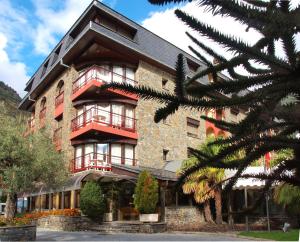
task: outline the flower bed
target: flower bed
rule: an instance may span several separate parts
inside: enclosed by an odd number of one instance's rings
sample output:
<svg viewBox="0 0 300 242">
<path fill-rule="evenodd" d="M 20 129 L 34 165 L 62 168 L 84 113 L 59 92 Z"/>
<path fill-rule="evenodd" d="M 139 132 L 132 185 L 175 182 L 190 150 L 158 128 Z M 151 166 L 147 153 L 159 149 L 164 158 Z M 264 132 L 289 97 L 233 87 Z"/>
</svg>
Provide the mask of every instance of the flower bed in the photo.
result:
<svg viewBox="0 0 300 242">
<path fill-rule="evenodd" d="M 71 217 L 80 216 L 81 214 L 79 210 L 77 209 L 61 209 L 57 210 L 41 211 L 39 211 L 25 214 L 22 219 L 26 219 L 35 220 L 43 217 L 54 216 L 64 216 Z"/>
</svg>

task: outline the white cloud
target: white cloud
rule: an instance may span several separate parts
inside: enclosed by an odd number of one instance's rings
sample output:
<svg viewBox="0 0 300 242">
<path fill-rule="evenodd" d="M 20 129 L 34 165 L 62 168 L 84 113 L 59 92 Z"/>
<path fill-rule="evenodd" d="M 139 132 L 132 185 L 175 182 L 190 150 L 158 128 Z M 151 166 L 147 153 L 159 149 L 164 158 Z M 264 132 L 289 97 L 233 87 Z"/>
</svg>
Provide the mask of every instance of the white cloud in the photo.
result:
<svg viewBox="0 0 300 242">
<path fill-rule="evenodd" d="M 47 55 L 58 41 L 58 35 L 62 35 L 66 33 L 69 29 L 79 17 L 88 5 L 90 4 L 91 0 L 71 0 L 61 1 L 53 0 L 35 0 L 33 2 L 36 9 L 35 13 L 39 20 L 38 24 L 35 29 L 34 44 L 36 53 L 41 54 Z M 56 8 L 53 6 L 61 5 L 63 2 L 63 7 Z"/>
<path fill-rule="evenodd" d="M 13 88 L 22 96 L 24 96 L 25 92 L 23 90 L 26 82 L 29 78 L 26 71 L 26 66 L 24 63 L 11 61 L 5 49 L 7 46 L 7 37 L 2 33 L 0 33 L 0 80 L 4 82 Z"/>
<path fill-rule="evenodd" d="M 220 54 L 228 58 L 229 58 L 233 55 L 220 45 L 209 39 L 190 29 L 180 20 L 174 15 L 175 8 L 174 8 L 159 12 L 152 12 L 148 18 L 142 21 L 142 25 L 146 28 L 179 47 L 191 54 L 193 54 L 188 48 L 189 44 L 197 50 L 201 51 L 185 34 L 186 30 L 203 43 L 210 47 Z M 178 8 L 191 15 L 203 22 L 214 27 L 223 33 L 238 37 L 242 40 L 252 45 L 262 36 L 251 28 L 247 33 L 246 28 L 248 27 L 240 23 L 229 17 L 213 16 L 211 12 L 207 12 L 204 7 L 200 7 L 196 2 L 192 2 L 179 6 Z M 298 35 L 297 42 L 300 48 L 300 39 Z M 279 50 L 279 54 L 283 56 L 283 52 Z M 237 67 L 237 71 L 244 71 Z"/>
</svg>

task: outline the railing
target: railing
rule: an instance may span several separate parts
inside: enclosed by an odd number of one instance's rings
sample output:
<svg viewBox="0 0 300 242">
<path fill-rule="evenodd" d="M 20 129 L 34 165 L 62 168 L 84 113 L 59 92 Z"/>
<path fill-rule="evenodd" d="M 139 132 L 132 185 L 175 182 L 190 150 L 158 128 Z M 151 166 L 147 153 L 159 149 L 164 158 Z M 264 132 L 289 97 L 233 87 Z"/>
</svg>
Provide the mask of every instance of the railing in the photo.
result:
<svg viewBox="0 0 300 242">
<path fill-rule="evenodd" d="M 54 143 L 57 148 L 61 147 L 62 139 L 62 127 L 59 128 L 54 131 L 53 137 L 53 141 Z"/>
<path fill-rule="evenodd" d="M 92 107 L 86 111 L 82 114 L 78 116 L 71 121 L 71 128 L 72 132 L 76 131 L 85 126 L 91 123 L 97 123 L 104 126 L 108 126 L 132 132 L 135 132 L 136 128 L 136 119 L 122 115 L 111 112 L 101 109 L 94 107 Z"/>
<path fill-rule="evenodd" d="M 64 102 L 64 91 L 63 91 L 59 94 L 58 95 L 55 99 L 55 107 L 57 107 Z"/>
<path fill-rule="evenodd" d="M 72 90 L 73 94 L 93 80 L 97 80 L 106 83 L 114 82 L 119 83 L 124 83 L 135 86 L 137 83 L 136 81 L 125 76 L 114 72 L 108 69 L 106 69 L 102 67 L 97 66 L 93 66 L 85 72 L 77 79 L 73 82 L 73 85 Z"/>
<path fill-rule="evenodd" d="M 135 166 L 137 163 L 135 159 L 128 158 L 110 155 L 108 154 L 95 153 L 93 152 L 87 154 L 83 156 L 78 157 L 72 160 L 71 167 L 72 165 L 72 170 L 73 172 L 77 172 L 94 169 L 97 170 L 106 171 L 110 171 L 111 169 L 111 165 L 112 163 L 121 164 L 126 164 L 130 165 Z"/>
</svg>

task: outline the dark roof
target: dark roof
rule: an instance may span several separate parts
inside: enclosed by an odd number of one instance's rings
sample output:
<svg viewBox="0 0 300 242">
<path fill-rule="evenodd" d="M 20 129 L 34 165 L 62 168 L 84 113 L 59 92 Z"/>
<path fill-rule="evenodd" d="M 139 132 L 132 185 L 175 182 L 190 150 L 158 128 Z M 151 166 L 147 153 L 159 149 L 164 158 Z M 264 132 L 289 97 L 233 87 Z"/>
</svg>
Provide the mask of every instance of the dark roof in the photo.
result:
<svg viewBox="0 0 300 242">
<path fill-rule="evenodd" d="M 170 69 L 175 70 L 175 65 L 178 54 L 182 53 L 187 58 L 191 61 L 199 65 L 200 69 L 205 68 L 205 65 L 197 59 L 176 46 L 165 40 L 131 20 L 98 1 L 93 1 L 49 55 L 29 81 L 27 82 L 25 90 L 30 94 L 24 97 L 20 105 L 20 109 L 26 109 L 31 104 L 29 99 L 34 91 L 39 92 L 38 87 L 45 82 L 45 79 L 51 79 L 51 72 L 64 70 L 60 63 L 60 62 L 66 55 L 80 41 L 87 40 L 86 34 L 91 32 L 127 48 L 132 51 Z M 106 14 L 132 29 L 136 31 L 135 38 L 131 40 L 113 31 L 93 22 L 89 21 L 88 17 L 96 10 Z M 201 78 L 201 83 L 205 85 L 209 83 L 207 77 Z M 45 71 L 43 68 L 46 63 L 50 63 Z M 73 34 L 75 31 L 80 32 L 75 36 Z M 59 48 L 60 50 L 58 54 L 56 53 Z M 36 94 L 32 96 L 35 98 Z"/>
</svg>

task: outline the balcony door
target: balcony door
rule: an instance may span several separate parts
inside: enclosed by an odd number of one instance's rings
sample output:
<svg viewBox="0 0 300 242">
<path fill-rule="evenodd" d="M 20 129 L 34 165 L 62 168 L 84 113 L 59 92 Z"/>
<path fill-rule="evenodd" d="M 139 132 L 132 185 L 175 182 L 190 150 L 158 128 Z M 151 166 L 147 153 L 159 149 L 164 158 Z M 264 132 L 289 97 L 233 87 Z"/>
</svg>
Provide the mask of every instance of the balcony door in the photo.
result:
<svg viewBox="0 0 300 242">
<path fill-rule="evenodd" d="M 77 146 L 75 149 L 75 169 L 81 169 L 82 167 L 82 157 L 83 159 L 82 154 L 83 156 L 82 152 L 83 148 L 82 146 Z"/>
<path fill-rule="evenodd" d="M 122 127 L 123 115 L 122 117 L 123 111 L 123 105 L 119 104 L 113 104 L 112 107 L 112 124 L 118 127 Z"/>
<path fill-rule="evenodd" d="M 134 70 L 131 68 L 126 67 L 126 83 L 130 85 L 134 85 L 135 75 Z"/>
<path fill-rule="evenodd" d="M 84 148 L 85 157 L 84 162 L 84 167 L 94 166 L 96 164 L 92 164 L 94 163 L 94 145 L 92 144 L 86 144 Z"/>
<path fill-rule="evenodd" d="M 132 145 L 125 145 L 125 164 L 128 165 L 133 165 L 134 153 L 134 146 Z"/>
<path fill-rule="evenodd" d="M 121 164 L 122 162 L 121 155 L 122 157 L 122 149 L 121 144 L 112 144 L 111 147 L 111 162 L 115 164 Z"/>
<path fill-rule="evenodd" d="M 85 124 L 88 124 L 94 121 L 95 116 L 97 115 L 95 107 L 95 105 L 86 105 L 85 108 Z"/>
<path fill-rule="evenodd" d="M 106 103 L 100 103 L 102 104 L 98 104 L 97 117 L 97 121 L 103 125 L 109 125 L 111 123 L 110 118 L 111 113 L 109 112 L 111 111 L 110 108 L 110 104 Z"/>
<path fill-rule="evenodd" d="M 115 82 L 119 83 L 123 82 L 123 77 L 124 75 L 122 66 L 114 65 L 113 68 L 113 82 Z"/>
<path fill-rule="evenodd" d="M 100 77 L 100 80 L 108 83 L 111 82 L 111 78 L 112 78 L 111 76 L 112 74 L 110 70 L 110 66 L 108 65 L 101 65 L 97 73 L 99 79 Z"/>
<path fill-rule="evenodd" d="M 100 166 L 107 165 L 108 165 L 109 161 L 109 145 L 107 144 L 102 144 L 98 143 L 97 145 L 96 143 L 96 150 L 97 162 L 99 163 L 103 163 L 98 165 Z"/>
<path fill-rule="evenodd" d="M 125 107 L 125 128 L 129 129 L 133 129 L 135 128 L 134 125 L 135 125 L 134 122 L 134 110 L 133 108 L 129 106 L 125 106 L 124 109 Z"/>
<path fill-rule="evenodd" d="M 76 124 L 74 124 L 78 127 L 77 128 L 83 127 L 84 125 L 84 110 L 85 109 L 81 108 L 77 110 L 77 115 Z"/>
</svg>

